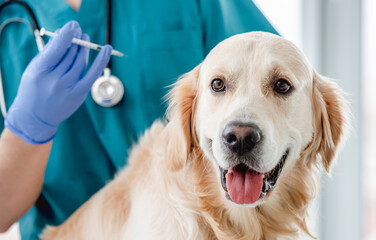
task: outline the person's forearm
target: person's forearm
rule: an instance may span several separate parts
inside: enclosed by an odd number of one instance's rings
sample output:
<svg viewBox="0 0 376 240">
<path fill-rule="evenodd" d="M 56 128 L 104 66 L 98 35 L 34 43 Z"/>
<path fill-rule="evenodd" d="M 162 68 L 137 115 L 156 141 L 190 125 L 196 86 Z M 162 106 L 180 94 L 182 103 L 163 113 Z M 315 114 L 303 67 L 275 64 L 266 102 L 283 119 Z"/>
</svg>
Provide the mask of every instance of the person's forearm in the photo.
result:
<svg viewBox="0 0 376 240">
<path fill-rule="evenodd" d="M 30 207 L 34 204 L 38 197 L 42 187 L 46 165 L 51 149 L 52 141 L 45 144 L 37 145 L 33 145 L 24 141 L 5 128 L 0 139 L 0 232 L 4 232 L 16 221 L 25 214 Z"/>
</svg>

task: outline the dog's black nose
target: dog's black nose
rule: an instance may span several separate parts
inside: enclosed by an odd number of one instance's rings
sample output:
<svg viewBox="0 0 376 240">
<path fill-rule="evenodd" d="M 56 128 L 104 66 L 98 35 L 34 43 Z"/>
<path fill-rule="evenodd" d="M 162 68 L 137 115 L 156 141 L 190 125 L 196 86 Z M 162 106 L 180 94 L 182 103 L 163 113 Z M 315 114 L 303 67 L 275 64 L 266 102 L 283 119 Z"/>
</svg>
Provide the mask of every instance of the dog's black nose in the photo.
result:
<svg viewBox="0 0 376 240">
<path fill-rule="evenodd" d="M 249 123 L 232 122 L 227 124 L 223 131 L 222 138 L 223 142 L 231 151 L 236 153 L 242 155 L 249 152 L 254 148 L 257 143 L 261 141 L 262 137 L 261 131 L 256 125 Z"/>
</svg>

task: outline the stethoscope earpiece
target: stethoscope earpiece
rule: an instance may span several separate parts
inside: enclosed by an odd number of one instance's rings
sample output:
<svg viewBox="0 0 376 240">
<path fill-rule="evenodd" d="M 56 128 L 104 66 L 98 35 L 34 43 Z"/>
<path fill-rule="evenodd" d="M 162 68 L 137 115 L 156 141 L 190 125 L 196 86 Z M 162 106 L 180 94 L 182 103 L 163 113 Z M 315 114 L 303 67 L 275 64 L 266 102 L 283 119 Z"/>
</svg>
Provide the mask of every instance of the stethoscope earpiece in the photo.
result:
<svg viewBox="0 0 376 240">
<path fill-rule="evenodd" d="M 98 78 L 94 83 L 91 90 L 92 97 L 95 102 L 99 105 L 103 107 L 111 107 L 119 103 L 122 99 L 124 95 L 124 88 L 122 82 L 116 77 L 112 75 L 109 68 L 104 68 L 104 75 Z"/>
</svg>

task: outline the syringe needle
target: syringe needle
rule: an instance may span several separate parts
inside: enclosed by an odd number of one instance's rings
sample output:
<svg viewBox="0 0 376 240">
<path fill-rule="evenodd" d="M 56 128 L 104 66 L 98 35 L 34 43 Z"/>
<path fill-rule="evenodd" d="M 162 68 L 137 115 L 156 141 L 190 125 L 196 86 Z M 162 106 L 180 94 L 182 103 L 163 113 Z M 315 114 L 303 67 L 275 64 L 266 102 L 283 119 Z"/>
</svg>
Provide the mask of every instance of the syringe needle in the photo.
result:
<svg viewBox="0 0 376 240">
<path fill-rule="evenodd" d="M 82 39 L 73 38 L 72 41 L 72 43 L 82 46 L 90 48 L 96 50 L 101 50 L 104 46 L 99 45 L 88 41 L 80 40 Z M 52 37 L 56 37 L 57 35 L 56 33 L 48 31 L 45 28 L 41 28 L 40 33 L 41 36 L 46 35 Z M 112 50 L 111 54 L 117 56 L 121 57 L 125 56 L 124 54 L 116 50 Z"/>
</svg>

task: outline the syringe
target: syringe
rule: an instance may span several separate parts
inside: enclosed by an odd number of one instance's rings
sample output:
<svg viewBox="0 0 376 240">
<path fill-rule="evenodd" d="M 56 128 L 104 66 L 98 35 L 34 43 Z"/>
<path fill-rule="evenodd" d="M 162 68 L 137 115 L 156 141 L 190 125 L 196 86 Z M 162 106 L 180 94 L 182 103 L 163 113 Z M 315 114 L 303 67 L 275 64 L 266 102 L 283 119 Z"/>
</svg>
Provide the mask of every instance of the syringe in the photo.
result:
<svg viewBox="0 0 376 240">
<path fill-rule="evenodd" d="M 104 46 L 99 45 L 88 41 L 80 40 L 82 39 L 73 38 L 72 41 L 72 43 L 82 46 L 90 48 L 96 50 L 101 50 Z M 48 31 L 44 28 L 41 28 L 40 30 L 40 34 L 41 36 L 46 35 L 52 37 L 56 37 L 57 35 L 56 33 Z M 125 56 L 124 54 L 116 50 L 112 50 L 111 54 L 117 56 L 121 57 Z"/>
</svg>

